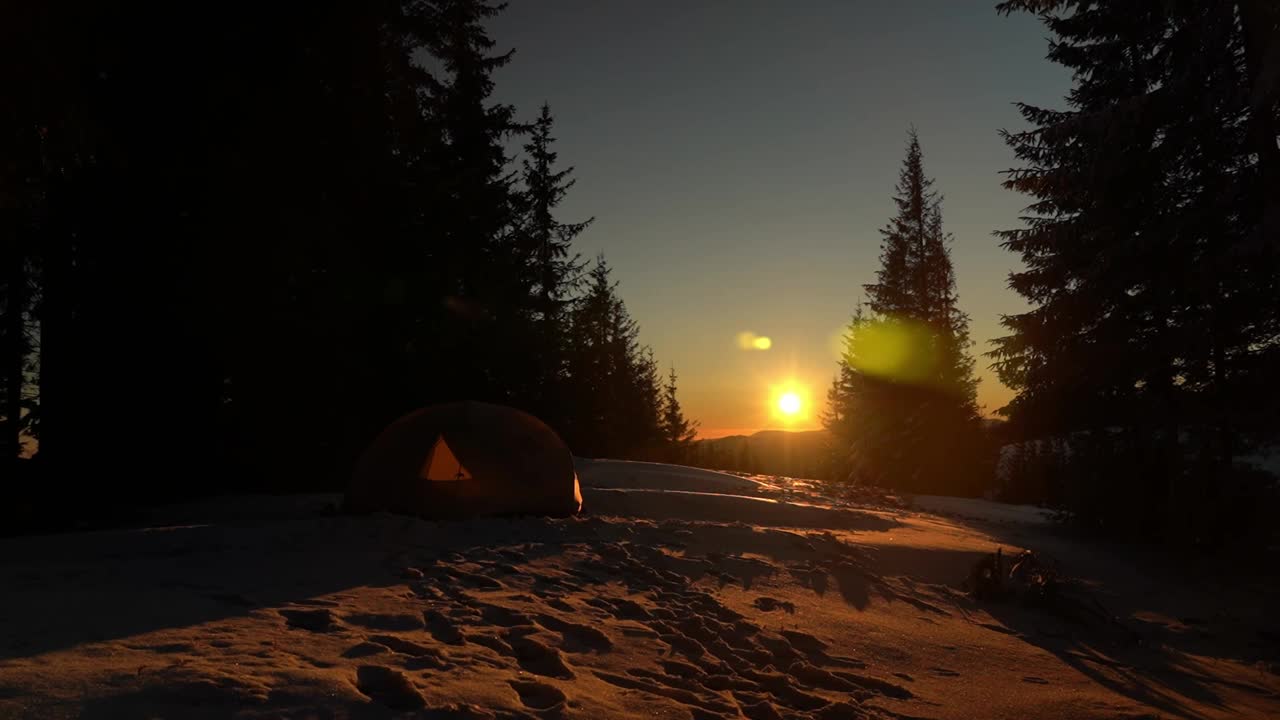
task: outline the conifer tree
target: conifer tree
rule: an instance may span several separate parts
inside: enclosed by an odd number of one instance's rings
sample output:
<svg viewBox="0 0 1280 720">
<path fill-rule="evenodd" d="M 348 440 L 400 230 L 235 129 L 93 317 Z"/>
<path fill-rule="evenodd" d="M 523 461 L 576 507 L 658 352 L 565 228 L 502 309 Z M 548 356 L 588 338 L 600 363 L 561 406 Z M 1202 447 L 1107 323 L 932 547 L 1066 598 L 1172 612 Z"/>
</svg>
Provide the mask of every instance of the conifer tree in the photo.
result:
<svg viewBox="0 0 1280 720">
<path fill-rule="evenodd" d="M 519 246 L 520 199 L 506 148 L 507 139 L 527 129 L 516 121 L 514 106 L 493 102 L 494 72 L 510 63 L 515 51 L 492 55 L 495 45 L 483 23 L 501 12 L 504 6 L 481 0 L 424 0 L 422 7 L 426 49 L 444 71 L 431 74 L 425 110 L 440 139 L 434 157 L 428 159 L 435 182 L 428 259 L 436 274 L 438 320 L 424 327 L 432 335 L 422 341 L 422 351 L 430 361 L 446 367 L 427 373 L 431 377 L 450 377 L 450 387 L 436 392 L 507 401 L 529 398 L 538 372 L 515 348 L 527 348 L 534 340 L 531 318 L 536 281 Z"/>
<path fill-rule="evenodd" d="M 696 435 L 697 423 L 686 419 L 678 399 L 677 390 L 677 377 L 674 367 L 671 367 L 664 388 L 662 406 L 662 435 L 670 458 L 675 462 L 683 462 L 687 460 L 689 450 Z"/>
<path fill-rule="evenodd" d="M 829 394 L 825 424 L 834 439 L 833 471 L 837 477 L 917 491 L 974 493 L 980 476 L 977 453 L 980 431 L 967 316 L 959 309 L 949 248 L 950 238 L 942 226 L 941 200 L 924 171 L 919 138 L 912 128 L 894 197 L 897 212 L 882 231 L 881 260 L 875 283 L 866 285 L 868 312 L 859 305 L 844 337 L 844 356 Z M 901 367 L 886 368 L 871 356 L 884 352 L 885 343 L 898 344 L 910 356 L 897 359 Z"/>
<path fill-rule="evenodd" d="M 611 271 L 602 254 L 590 269 L 584 294 L 577 300 L 572 315 L 572 335 L 575 341 L 569 356 L 569 372 L 577 409 L 566 432 L 573 447 L 585 455 L 623 457 L 650 454 L 660 442 L 660 391 L 656 365 L 649 350 L 638 343 L 639 328 L 616 293 L 616 283 L 610 279 Z"/>
<path fill-rule="evenodd" d="M 1020 255 L 1026 268 L 1011 275 L 1011 286 L 1031 303 L 1031 310 L 1003 318 L 1010 335 L 999 339 L 993 353 L 997 373 L 1018 394 L 1006 411 L 1025 437 L 1087 433 L 1098 447 L 1127 453 L 1098 467 L 1142 466 L 1141 474 L 1094 474 L 1096 486 L 1073 494 L 1090 507 L 1111 514 L 1091 520 L 1187 537 L 1194 533 L 1170 529 L 1202 503 L 1244 447 L 1244 429 L 1259 427 L 1274 405 L 1261 400 L 1280 355 L 1280 308 L 1276 306 L 1280 261 L 1267 218 L 1277 187 L 1267 163 L 1276 157 L 1276 123 L 1280 100 L 1275 81 L 1260 81 L 1260 47 L 1274 44 L 1280 18 L 1266 3 L 1130 3 L 1106 0 L 1084 4 L 1062 0 L 1016 0 L 999 4 L 1001 13 L 1038 13 L 1054 37 L 1048 58 L 1072 70 L 1074 81 L 1063 111 L 1018 105 L 1031 130 L 1003 134 L 1022 165 L 1007 172 L 1006 187 L 1034 198 L 1021 228 L 1000 232 L 1004 247 Z M 1094 502 L 1103 493 L 1134 501 Z"/>
<path fill-rule="evenodd" d="M 664 446 L 663 427 L 663 389 L 658 364 L 650 347 L 644 345 L 632 354 L 624 410 L 615 418 L 623 424 L 625 441 L 624 452 L 636 457 L 652 460 L 660 459 Z"/>
<path fill-rule="evenodd" d="M 919 444 L 921 406 L 925 391 L 909 384 L 899 384 L 890 379 L 865 370 L 864 354 L 877 351 L 875 346 L 868 348 L 868 337 L 874 337 L 877 329 L 894 327 L 890 322 L 871 313 L 858 304 L 843 337 L 842 358 L 828 395 L 828 405 L 823 416 L 824 426 L 830 434 L 832 468 L 835 479 L 859 484 L 913 488 L 920 460 L 924 455 Z"/>
<path fill-rule="evenodd" d="M 912 127 L 908 133 L 907 154 L 896 185 L 894 202 L 898 212 L 881 231 L 882 237 L 880 263 L 875 283 L 864 286 L 871 311 L 883 316 L 923 320 L 931 310 L 928 293 L 930 276 L 924 270 L 926 247 L 933 230 L 933 212 L 940 201 L 932 187 L 934 182 L 924 174 L 922 154 L 916 130 Z"/>
<path fill-rule="evenodd" d="M 593 219 L 577 223 L 562 223 L 555 216 L 555 210 L 575 182 L 571 177 L 574 168 L 557 169 L 557 154 L 553 149 L 553 120 L 549 105 L 544 103 L 525 147 L 526 156 L 523 162 L 523 214 L 521 234 L 523 253 L 534 283 L 533 318 L 536 329 L 532 358 L 538 374 L 533 402 L 540 415 L 555 426 L 563 424 L 565 415 L 572 410 L 566 406 L 565 367 L 568 344 L 568 310 L 571 292 L 579 280 L 584 264 L 572 249 L 573 240 L 589 226 Z"/>
</svg>

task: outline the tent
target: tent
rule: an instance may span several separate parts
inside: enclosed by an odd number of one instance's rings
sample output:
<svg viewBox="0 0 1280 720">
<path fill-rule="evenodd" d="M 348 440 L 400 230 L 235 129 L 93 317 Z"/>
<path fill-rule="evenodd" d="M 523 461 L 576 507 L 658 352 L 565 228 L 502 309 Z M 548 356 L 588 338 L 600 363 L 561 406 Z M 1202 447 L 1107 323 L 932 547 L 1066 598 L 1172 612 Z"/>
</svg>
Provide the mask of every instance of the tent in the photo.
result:
<svg viewBox="0 0 1280 720">
<path fill-rule="evenodd" d="M 385 429 L 360 458 L 346 496 L 346 508 L 352 512 L 387 511 L 437 519 L 520 514 L 570 515 L 581 510 L 581 493 L 570 450 L 550 427 L 531 415 L 510 407 L 476 402 L 460 402 L 427 407 L 400 418 Z"/>
</svg>

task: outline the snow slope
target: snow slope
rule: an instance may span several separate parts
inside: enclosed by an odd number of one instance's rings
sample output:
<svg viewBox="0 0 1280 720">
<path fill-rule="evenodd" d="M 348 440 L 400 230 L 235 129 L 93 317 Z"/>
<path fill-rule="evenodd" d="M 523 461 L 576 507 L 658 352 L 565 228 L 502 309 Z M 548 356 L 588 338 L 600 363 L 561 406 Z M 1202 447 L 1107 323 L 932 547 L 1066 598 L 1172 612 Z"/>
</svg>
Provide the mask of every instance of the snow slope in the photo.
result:
<svg viewBox="0 0 1280 720">
<path fill-rule="evenodd" d="M 168 508 L 154 518 L 168 527 L 0 540 L 0 718 L 813 718 L 1016 718 L 1263 717 L 1280 715 L 1274 648 L 1252 644 L 1267 621 L 1259 608 L 1275 601 L 1275 587 L 1219 583 L 1210 593 L 1169 567 L 1108 547 L 1079 546 L 1029 525 L 968 527 L 960 521 L 917 512 L 833 507 L 747 479 L 685 468 L 598 461 L 580 464 L 586 505 L 583 517 L 436 523 L 389 515 L 350 517 L 325 512 L 337 497 L 235 498 Z M 977 604 L 957 588 L 970 564 L 999 544 L 1008 552 L 1028 545 L 1052 552 L 1088 581 L 1143 642 L 1109 628 L 1079 626 L 1033 609 Z"/>
</svg>

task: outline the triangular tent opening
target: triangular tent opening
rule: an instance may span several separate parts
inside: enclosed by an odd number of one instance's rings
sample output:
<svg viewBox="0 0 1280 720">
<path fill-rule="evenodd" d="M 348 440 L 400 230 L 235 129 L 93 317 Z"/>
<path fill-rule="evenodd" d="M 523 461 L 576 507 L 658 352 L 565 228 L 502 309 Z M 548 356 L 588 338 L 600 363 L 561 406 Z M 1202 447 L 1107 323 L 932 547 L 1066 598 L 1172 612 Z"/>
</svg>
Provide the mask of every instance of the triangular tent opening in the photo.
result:
<svg viewBox="0 0 1280 720">
<path fill-rule="evenodd" d="M 447 481 L 468 480 L 472 479 L 472 475 L 458 460 L 441 435 L 437 439 L 427 460 L 423 467 L 423 479 L 433 481 Z"/>
</svg>

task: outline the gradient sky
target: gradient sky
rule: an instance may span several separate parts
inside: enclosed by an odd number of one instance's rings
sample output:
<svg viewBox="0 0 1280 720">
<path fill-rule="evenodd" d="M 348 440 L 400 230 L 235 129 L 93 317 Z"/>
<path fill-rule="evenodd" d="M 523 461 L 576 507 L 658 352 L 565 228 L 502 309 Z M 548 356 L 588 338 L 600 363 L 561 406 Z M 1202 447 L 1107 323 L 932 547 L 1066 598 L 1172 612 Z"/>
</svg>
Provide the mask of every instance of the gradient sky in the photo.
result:
<svg viewBox="0 0 1280 720">
<path fill-rule="evenodd" d="M 561 207 L 562 220 L 597 219 L 577 243 L 585 257 L 605 252 L 629 309 L 664 369 L 673 364 L 680 377 L 681 403 L 707 437 L 774 427 L 813 428 L 837 363 L 833 342 L 877 268 L 881 229 L 894 211 L 891 198 L 911 123 L 919 129 L 926 169 L 943 195 L 961 306 L 970 315 L 975 354 L 987 352 L 989 339 L 1001 335 L 999 316 L 1026 307 L 1006 285 L 1017 258 L 999 247 L 992 231 L 1014 226 L 1028 199 L 1000 188 L 1000 172 L 1015 163 L 996 131 L 1023 127 L 1013 101 L 1061 107 L 1070 75 L 1045 60 L 1047 31 L 1032 17 L 996 15 L 993 0 L 888 1 L 826 0 L 515 0 L 490 29 L 500 49 L 516 48 L 515 60 L 497 75 L 497 99 L 515 104 L 529 120 L 544 100 L 552 105 L 561 161 L 576 166 L 577 184 Z M 791 379 L 811 393 L 804 417 L 787 426 L 770 416 L 769 387 Z M 980 357 L 979 400 L 989 414 L 1011 397 Z M 744 330 L 771 337 L 769 351 L 742 351 L 734 338 Z"/>
</svg>

